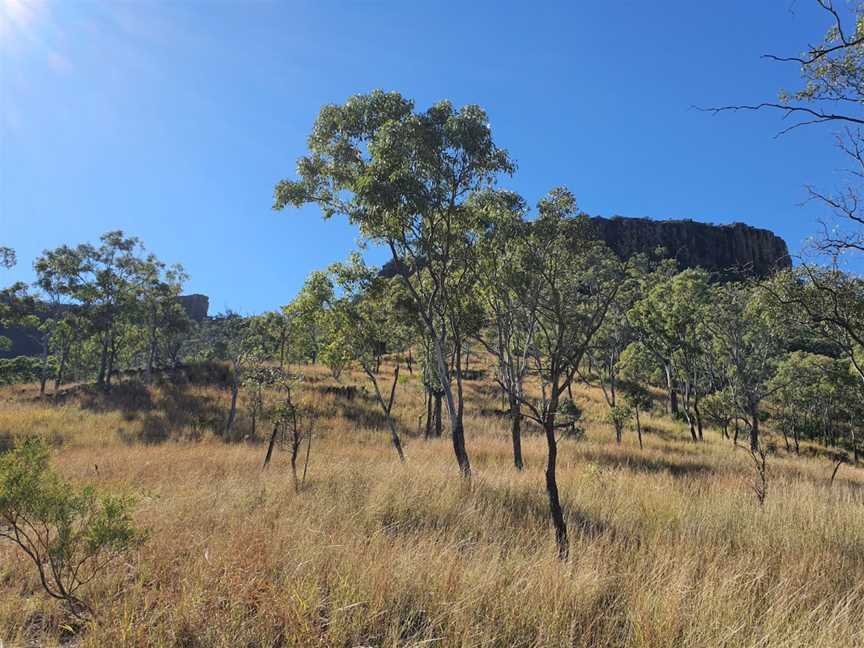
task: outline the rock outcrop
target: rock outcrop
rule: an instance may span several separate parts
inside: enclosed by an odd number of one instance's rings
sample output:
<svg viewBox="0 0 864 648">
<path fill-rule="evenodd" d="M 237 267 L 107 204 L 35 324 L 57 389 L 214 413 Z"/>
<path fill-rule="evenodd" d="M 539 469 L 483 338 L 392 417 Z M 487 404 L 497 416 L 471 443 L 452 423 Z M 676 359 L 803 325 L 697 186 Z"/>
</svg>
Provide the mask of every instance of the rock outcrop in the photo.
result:
<svg viewBox="0 0 864 648">
<path fill-rule="evenodd" d="M 777 270 L 790 267 L 791 261 L 785 241 L 771 231 L 752 227 L 743 223 L 735 223 L 727 225 L 715 225 L 688 220 L 675 220 L 659 221 L 643 218 L 626 218 L 622 217 L 604 218 L 597 217 L 590 220 L 596 227 L 599 235 L 616 254 L 625 259 L 641 252 L 651 254 L 656 248 L 662 248 L 664 257 L 677 259 L 680 268 L 701 267 L 724 278 L 739 277 L 766 277 Z"/>
<path fill-rule="evenodd" d="M 645 218 L 628 218 L 615 216 L 611 218 L 593 217 L 589 220 L 596 229 L 596 234 L 620 257 L 626 259 L 640 252 L 654 256 L 659 250 L 661 258 L 675 258 L 680 269 L 701 267 L 710 272 L 716 280 L 766 277 L 777 270 L 792 267 L 786 242 L 771 231 L 752 227 L 743 223 L 716 225 L 688 220 L 653 220 Z M 381 276 L 392 277 L 406 271 L 391 260 L 381 269 Z"/>
</svg>

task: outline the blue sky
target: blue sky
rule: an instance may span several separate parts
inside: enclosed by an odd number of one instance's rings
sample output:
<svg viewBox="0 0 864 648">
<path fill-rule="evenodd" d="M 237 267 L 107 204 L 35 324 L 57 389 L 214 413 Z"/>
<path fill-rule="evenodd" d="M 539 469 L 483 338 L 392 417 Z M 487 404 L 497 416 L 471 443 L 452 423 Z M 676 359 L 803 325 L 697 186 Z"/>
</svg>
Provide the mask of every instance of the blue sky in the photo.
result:
<svg viewBox="0 0 864 648">
<path fill-rule="evenodd" d="M 817 228 L 818 208 L 802 205 L 806 183 L 830 188 L 838 184 L 841 162 L 831 146 L 830 129 L 800 130 L 776 140 L 782 124 L 776 114 L 707 115 L 691 107 L 774 99 L 779 88 L 796 84 L 796 67 L 759 60 L 762 53 L 797 54 L 829 26 L 812 0 L 697 2 L 690 0 L 538 3 L 520 2 L 269 2 L 239 1 L 30 2 L 0 0 L 0 244 L 16 248 L 20 264 L 3 278 L 33 280 L 32 261 L 45 248 L 96 240 L 103 231 L 117 228 L 137 236 L 163 260 L 183 263 L 191 277 L 187 290 L 210 295 L 212 313 L 227 308 L 253 314 L 289 302 L 308 272 L 344 258 L 355 246 L 356 232 L 342 220 L 322 221 L 315 208 L 283 212 L 271 211 L 273 184 L 291 176 L 319 107 L 376 88 L 401 91 L 422 109 L 440 99 L 479 104 L 488 111 L 496 140 L 518 161 L 518 172 L 505 183 L 533 203 L 552 186 L 567 185 L 589 214 L 684 218 L 720 223 L 741 221 L 782 234 L 794 254 Z M 369 260 L 381 262 L 384 254 L 372 250 Z"/>
</svg>

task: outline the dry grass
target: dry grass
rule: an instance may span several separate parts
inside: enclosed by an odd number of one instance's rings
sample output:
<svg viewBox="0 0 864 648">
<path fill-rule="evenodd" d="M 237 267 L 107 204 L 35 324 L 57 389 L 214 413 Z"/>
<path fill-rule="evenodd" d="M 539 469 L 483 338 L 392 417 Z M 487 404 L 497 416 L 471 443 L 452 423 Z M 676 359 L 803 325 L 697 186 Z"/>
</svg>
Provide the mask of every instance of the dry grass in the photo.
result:
<svg viewBox="0 0 864 648">
<path fill-rule="evenodd" d="M 0 428 L 10 436 L 41 434 L 56 444 L 56 466 L 69 478 L 139 497 L 138 522 L 150 529 L 150 539 L 126 565 L 94 584 L 89 593 L 100 619 L 74 639 L 80 646 L 807 646 L 864 646 L 864 470 L 844 467 L 830 487 L 831 464 L 827 460 L 771 456 L 768 501 L 760 509 L 749 491 L 753 467 L 749 455 L 709 431 L 705 444 L 693 445 L 680 424 L 647 416 L 646 449 L 640 452 L 631 433 L 616 447 L 597 394 L 580 390 L 588 431 L 586 439 L 561 441 L 559 480 L 571 530 L 571 560 L 563 565 L 556 558 L 543 487 L 544 441 L 530 432 L 523 445 L 528 469 L 521 474 L 512 469 L 507 421 L 491 414 L 500 405 L 485 382 L 469 384 L 470 413 L 465 422 L 475 477 L 470 485 L 461 482 L 448 439 L 426 442 L 415 437 L 422 398 L 413 376 L 399 389 L 396 412 L 406 437 L 407 464 L 399 465 L 371 401 L 360 392 L 352 401 L 325 391 L 334 384 L 319 370 L 307 370 L 311 381 L 302 396 L 321 411 L 305 489 L 294 494 L 285 452 L 279 452 L 267 472 L 260 470 L 264 449 L 259 442 L 226 444 L 205 431 L 228 395 L 212 387 L 156 387 L 134 408 L 128 401 L 93 403 L 87 389 L 72 393 L 60 405 L 34 401 L 31 388 L 7 390 L 0 395 Z M 0 636 L 11 646 L 64 642 L 64 611 L 42 595 L 30 566 L 6 544 L 0 547 Z M 349 374 L 342 383 L 363 384 L 360 374 Z M 147 435 L 148 426 L 162 430 L 156 439 Z"/>
</svg>

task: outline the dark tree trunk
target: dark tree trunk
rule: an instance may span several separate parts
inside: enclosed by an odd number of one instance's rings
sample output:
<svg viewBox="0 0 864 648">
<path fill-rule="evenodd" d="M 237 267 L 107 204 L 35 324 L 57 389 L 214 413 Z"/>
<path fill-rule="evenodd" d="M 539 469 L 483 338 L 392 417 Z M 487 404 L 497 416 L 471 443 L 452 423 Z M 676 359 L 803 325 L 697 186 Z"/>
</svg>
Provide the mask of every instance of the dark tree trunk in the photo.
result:
<svg viewBox="0 0 864 648">
<path fill-rule="evenodd" d="M 425 398 L 426 416 L 424 438 L 428 440 L 432 436 L 433 424 L 433 396 L 431 391 L 427 388 L 425 391 Z"/>
<path fill-rule="evenodd" d="M 791 449 L 788 436 L 785 425 L 781 425 L 781 431 L 783 436 L 785 448 L 787 452 L 791 452 Z"/>
<path fill-rule="evenodd" d="M 399 367 L 397 366 L 394 372 L 394 376 L 390 394 L 389 401 L 385 403 L 381 394 L 374 372 L 364 364 L 364 370 L 372 383 L 378 403 L 384 412 L 390 432 L 391 442 L 398 455 L 400 461 L 404 463 L 405 459 L 400 437 L 396 428 L 395 421 L 391 414 L 399 373 Z"/>
<path fill-rule="evenodd" d="M 699 408 L 699 402 L 698 391 L 694 395 L 694 412 L 696 420 L 699 441 L 704 441 L 703 427 L 703 423 L 700 409 Z"/>
<path fill-rule="evenodd" d="M 231 401 L 230 408 L 225 430 L 225 434 L 226 438 L 229 437 L 236 417 L 236 409 L 239 387 L 236 377 L 231 384 Z"/>
<path fill-rule="evenodd" d="M 664 363 L 664 370 L 667 384 L 668 400 L 669 414 L 673 416 L 677 415 L 679 411 L 677 392 L 676 386 L 673 378 L 671 365 Z"/>
<path fill-rule="evenodd" d="M 116 349 L 113 343 L 113 338 L 112 340 L 112 344 L 109 350 L 107 361 L 107 370 L 106 374 L 105 383 L 106 388 L 110 388 L 113 374 L 114 372 L 114 367 L 116 356 Z"/>
<path fill-rule="evenodd" d="M 750 409 L 751 424 L 750 433 L 750 448 L 752 452 L 757 452 L 759 448 L 759 426 L 758 405 L 754 402 L 750 402 Z"/>
<path fill-rule="evenodd" d="M 441 437 L 443 432 L 442 409 L 442 403 L 443 393 L 439 392 L 434 392 L 434 416 L 435 436 L 439 438 Z"/>
<path fill-rule="evenodd" d="M 464 439 L 464 430 L 461 416 L 457 417 L 451 433 L 454 451 L 460 471 L 463 477 L 470 478 L 471 474 L 470 462 L 468 457 Z"/>
<path fill-rule="evenodd" d="M 42 345 L 42 360 L 40 376 L 40 398 L 45 395 L 46 384 L 48 377 L 48 341 L 47 336 L 43 336 Z"/>
<path fill-rule="evenodd" d="M 520 401 L 515 397 L 510 396 L 510 403 L 511 427 L 511 433 L 513 448 L 514 464 L 517 470 L 522 470 L 524 466 L 522 454 L 521 441 L 521 423 L 522 415 Z"/>
<path fill-rule="evenodd" d="M 97 384 L 101 386 L 105 385 L 106 381 L 106 373 L 108 365 L 108 350 L 109 344 L 107 335 L 103 337 L 101 347 L 99 371 L 97 377 Z"/>
<path fill-rule="evenodd" d="M 545 475 L 547 492 L 550 509 L 550 513 L 555 531 L 555 536 L 558 555 L 561 560 L 566 560 L 569 555 L 569 547 L 566 523 L 559 497 L 556 472 L 557 462 L 557 443 L 555 435 L 555 406 L 551 407 L 544 423 L 544 429 L 547 442 L 547 463 Z"/>
<path fill-rule="evenodd" d="M 275 424 L 269 442 L 267 451 L 263 465 L 263 469 L 267 467 L 271 460 L 279 428 L 279 424 Z"/>
<path fill-rule="evenodd" d="M 470 480 L 471 474 L 470 463 L 465 445 L 463 421 L 463 400 L 461 366 L 462 368 L 461 345 L 459 340 L 454 340 L 455 345 L 454 364 L 457 393 L 455 399 L 450 381 L 450 375 L 445 359 L 442 340 L 435 338 L 434 342 L 438 377 L 446 399 L 451 425 L 451 435 L 454 452 L 462 477 Z"/>
<path fill-rule="evenodd" d="M 735 423 L 735 427 L 733 443 L 737 446 L 738 441 L 740 432 L 740 422 L 738 418 L 736 416 Z"/>
<path fill-rule="evenodd" d="M 156 337 L 155 326 L 150 328 L 148 335 L 148 352 L 145 373 L 145 382 L 149 384 L 152 380 L 153 367 L 156 353 Z"/>
<path fill-rule="evenodd" d="M 644 449 L 643 448 L 642 432 L 640 420 L 640 411 L 638 407 L 635 408 L 636 427 L 638 439 L 640 450 Z"/>
<path fill-rule="evenodd" d="M 61 351 L 60 360 L 57 373 L 55 377 L 54 388 L 54 393 L 58 392 L 63 380 L 63 375 L 65 370 L 65 366 L 67 361 L 68 351 L 68 347 L 63 347 Z"/>
</svg>

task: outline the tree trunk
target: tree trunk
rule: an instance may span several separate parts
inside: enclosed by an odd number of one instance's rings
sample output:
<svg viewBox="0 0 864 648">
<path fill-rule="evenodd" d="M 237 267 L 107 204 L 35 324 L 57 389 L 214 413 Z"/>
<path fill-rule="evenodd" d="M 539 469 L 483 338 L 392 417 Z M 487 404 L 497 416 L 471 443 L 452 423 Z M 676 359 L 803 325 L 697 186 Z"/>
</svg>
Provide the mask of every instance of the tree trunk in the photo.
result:
<svg viewBox="0 0 864 648">
<path fill-rule="evenodd" d="M 399 372 L 399 367 L 397 366 L 394 373 L 394 377 L 390 395 L 389 402 L 385 403 L 381 394 L 374 372 L 364 363 L 364 370 L 371 382 L 373 386 L 377 401 L 384 412 L 390 432 L 391 442 L 398 455 L 400 462 L 404 463 L 405 459 L 399 435 L 395 425 L 395 421 L 391 414 Z"/>
<path fill-rule="evenodd" d="M 434 392 L 434 425 L 435 435 L 438 439 L 441 437 L 443 432 L 442 409 L 442 404 L 443 392 Z"/>
<path fill-rule="evenodd" d="M 699 441 L 704 441 L 703 427 L 703 423 L 700 409 L 699 408 L 699 400 L 698 391 L 694 391 L 694 405 L 693 407 L 695 415 L 697 427 Z"/>
<path fill-rule="evenodd" d="M 635 409 L 636 427 L 638 439 L 640 450 L 644 449 L 643 448 L 642 432 L 640 420 L 639 409 L 637 406 Z"/>
<path fill-rule="evenodd" d="M 42 360 L 40 376 L 40 397 L 44 397 L 45 393 L 46 384 L 48 376 L 48 340 L 47 336 L 43 335 L 42 344 Z"/>
<path fill-rule="evenodd" d="M 101 386 L 105 385 L 107 367 L 108 363 L 108 349 L 109 343 L 107 333 L 103 338 L 101 346 L 100 363 L 99 371 L 97 377 L 97 384 Z"/>
<path fill-rule="evenodd" d="M 559 497 L 556 472 L 557 462 L 557 442 L 555 436 L 555 412 L 556 405 L 550 407 L 544 422 L 544 429 L 547 442 L 547 463 L 545 475 L 547 492 L 550 509 L 550 513 L 555 531 L 555 536 L 558 555 L 561 560 L 566 560 L 569 555 L 569 547 L 566 524 Z"/>
<path fill-rule="evenodd" d="M 759 448 L 759 427 L 758 404 L 752 400 L 750 404 L 751 429 L 750 430 L 750 448 L 752 452 L 757 452 Z"/>
<path fill-rule="evenodd" d="M 225 430 L 225 435 L 227 439 L 229 437 L 236 417 L 236 411 L 237 399 L 239 391 L 239 385 L 235 376 L 231 384 L 231 403 L 228 417 Z"/>
<path fill-rule="evenodd" d="M 428 440 L 432 435 L 432 427 L 433 423 L 432 419 L 433 413 L 432 406 L 433 408 L 433 399 L 432 392 L 427 387 L 425 390 L 425 403 L 426 415 L 424 435 L 424 439 Z"/>
<path fill-rule="evenodd" d="M 156 341 L 155 326 L 151 326 L 148 335 L 148 353 L 145 371 L 145 383 L 150 384 L 152 380 L 153 367 L 156 350 Z"/>
<path fill-rule="evenodd" d="M 471 474 L 470 463 L 465 446 L 462 414 L 461 391 L 460 359 L 457 346 L 457 359 L 456 364 L 457 384 L 460 388 L 459 392 L 460 402 L 458 406 L 454 399 L 441 341 L 436 337 L 434 341 L 434 345 L 438 371 L 439 382 L 443 388 L 451 423 L 451 433 L 454 452 L 461 475 L 466 478 L 470 478 Z"/>
<path fill-rule="evenodd" d="M 669 414 L 673 416 L 677 415 L 679 411 L 677 392 L 672 375 L 672 371 L 671 364 L 667 363 L 664 363 L 664 372 L 666 377 L 668 396 L 668 400 Z"/>
<path fill-rule="evenodd" d="M 278 422 L 274 427 L 270 438 L 267 451 L 263 465 L 263 469 L 267 467 L 271 460 L 279 427 Z"/>
<path fill-rule="evenodd" d="M 785 448 L 787 452 L 791 452 L 791 449 L 785 425 L 781 425 L 781 431 L 783 436 Z"/>
<path fill-rule="evenodd" d="M 54 388 L 54 393 L 58 392 L 60 387 L 62 384 L 63 376 L 67 359 L 68 352 L 68 348 L 64 346 L 61 350 L 60 360 L 57 373 L 55 377 Z"/>
<path fill-rule="evenodd" d="M 513 450 L 514 462 L 516 469 L 521 471 L 524 466 L 521 445 L 521 406 L 519 400 L 514 396 L 510 396 L 511 431 Z"/>
<path fill-rule="evenodd" d="M 106 388 L 110 388 L 112 379 L 112 375 L 114 371 L 114 365 L 116 357 L 116 349 L 114 346 L 113 338 L 111 345 L 109 349 L 107 360 L 107 371 L 106 375 L 105 384 Z"/>
</svg>

